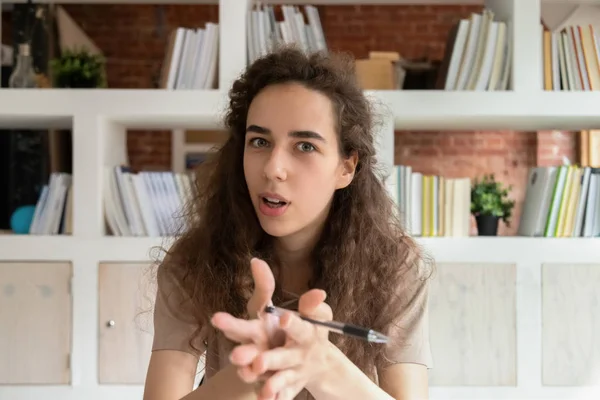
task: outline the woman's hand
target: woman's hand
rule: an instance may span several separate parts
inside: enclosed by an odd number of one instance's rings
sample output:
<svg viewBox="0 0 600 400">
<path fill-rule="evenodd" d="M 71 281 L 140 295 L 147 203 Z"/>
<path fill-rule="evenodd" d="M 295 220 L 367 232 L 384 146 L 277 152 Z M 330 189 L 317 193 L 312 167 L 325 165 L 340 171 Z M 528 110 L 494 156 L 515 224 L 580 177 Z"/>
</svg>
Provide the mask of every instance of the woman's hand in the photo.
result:
<svg viewBox="0 0 600 400">
<path fill-rule="evenodd" d="M 280 319 L 280 328 L 286 333 L 286 341 L 284 346 L 261 351 L 256 348 L 237 346 L 232 353 L 232 362 L 244 370 L 244 380 L 249 383 L 262 380 L 270 373 L 259 392 L 259 400 L 291 400 L 304 388 L 314 383 L 329 368 L 328 361 L 330 357 L 332 345 L 328 338 L 328 331 L 301 319 L 296 313 L 286 312 Z M 330 307 L 324 302 L 326 295 L 325 291 L 314 289 L 302 295 L 299 301 L 299 314 L 321 321 L 332 320 L 332 312 Z"/>
<path fill-rule="evenodd" d="M 252 258 L 251 263 L 251 270 L 255 285 L 253 293 L 247 304 L 247 309 L 250 319 L 239 319 L 226 312 L 218 312 L 214 314 L 211 320 L 212 325 L 223 332 L 226 337 L 241 345 L 237 347 L 242 349 L 242 357 L 252 360 L 258 353 L 284 344 L 285 335 L 278 326 L 279 322 L 277 317 L 262 312 L 267 305 L 272 305 L 272 297 L 275 287 L 274 277 L 270 268 L 263 260 Z M 243 380 L 247 381 L 245 376 L 247 368 L 240 368 L 238 373 Z"/>
</svg>

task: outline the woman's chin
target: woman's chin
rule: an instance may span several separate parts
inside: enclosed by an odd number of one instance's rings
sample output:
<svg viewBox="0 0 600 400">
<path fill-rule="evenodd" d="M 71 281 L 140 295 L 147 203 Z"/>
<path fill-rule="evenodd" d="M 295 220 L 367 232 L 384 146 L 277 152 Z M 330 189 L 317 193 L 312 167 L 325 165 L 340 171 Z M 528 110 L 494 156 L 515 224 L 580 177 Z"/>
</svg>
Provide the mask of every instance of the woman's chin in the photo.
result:
<svg viewBox="0 0 600 400">
<path fill-rule="evenodd" d="M 259 218 L 262 229 L 269 235 L 275 237 L 281 238 L 290 235 L 293 231 L 288 224 L 282 221 L 278 221 L 270 219 L 263 218 Z"/>
</svg>

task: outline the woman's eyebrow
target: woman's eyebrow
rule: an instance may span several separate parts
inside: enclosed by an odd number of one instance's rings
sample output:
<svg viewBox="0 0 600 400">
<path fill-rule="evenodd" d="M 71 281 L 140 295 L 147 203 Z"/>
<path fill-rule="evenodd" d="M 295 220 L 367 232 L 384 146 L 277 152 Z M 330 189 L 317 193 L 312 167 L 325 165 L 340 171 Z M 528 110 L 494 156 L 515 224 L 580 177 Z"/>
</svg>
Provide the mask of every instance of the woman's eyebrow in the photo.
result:
<svg viewBox="0 0 600 400">
<path fill-rule="evenodd" d="M 288 136 L 297 138 L 310 139 L 314 139 L 319 140 L 323 142 L 327 142 L 323 136 L 316 132 L 308 130 L 301 130 L 299 131 L 293 131 L 289 132 Z M 251 125 L 246 128 L 246 132 L 249 132 L 266 135 L 271 135 L 271 130 L 267 128 L 256 125 Z"/>
</svg>

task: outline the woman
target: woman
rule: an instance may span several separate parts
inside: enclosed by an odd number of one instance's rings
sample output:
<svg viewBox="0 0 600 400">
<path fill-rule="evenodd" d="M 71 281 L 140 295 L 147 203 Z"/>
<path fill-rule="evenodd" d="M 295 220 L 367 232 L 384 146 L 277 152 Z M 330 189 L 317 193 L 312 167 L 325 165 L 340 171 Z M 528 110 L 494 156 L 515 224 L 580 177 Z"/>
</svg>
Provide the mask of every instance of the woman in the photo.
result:
<svg viewBox="0 0 600 400">
<path fill-rule="evenodd" d="M 145 390 L 145 400 L 198 399 L 423 399 L 427 397 L 427 369 L 431 364 L 427 315 L 428 264 L 414 241 L 406 235 L 397 219 L 394 205 L 377 173 L 372 107 L 355 80 L 352 60 L 341 56 L 309 55 L 287 47 L 256 60 L 233 85 L 225 125 L 231 135 L 213 160 L 204 163 L 197 176 L 198 198 L 193 202 L 187 230 L 173 244 L 158 271 L 159 288 L 154 317 L 155 335 Z M 273 327 L 260 311 L 270 302 L 314 317 L 354 323 L 388 334 L 392 340 L 384 346 L 322 331 L 289 312 Z M 198 359 L 205 352 L 207 360 L 203 384 L 192 390 Z"/>
</svg>

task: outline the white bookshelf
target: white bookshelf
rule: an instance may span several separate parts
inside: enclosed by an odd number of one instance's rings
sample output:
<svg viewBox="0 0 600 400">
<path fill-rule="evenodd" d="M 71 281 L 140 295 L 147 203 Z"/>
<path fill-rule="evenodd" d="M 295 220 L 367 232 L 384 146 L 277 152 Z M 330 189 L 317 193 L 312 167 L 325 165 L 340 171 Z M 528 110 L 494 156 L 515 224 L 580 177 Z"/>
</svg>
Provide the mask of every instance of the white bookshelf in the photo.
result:
<svg viewBox="0 0 600 400">
<path fill-rule="evenodd" d="M 99 264 L 104 263 L 121 263 L 124 271 L 149 262 L 153 245 L 169 244 L 170 238 L 108 237 L 105 233 L 102 200 L 104 167 L 126 161 L 126 130 L 136 128 L 159 129 L 218 129 L 227 99 L 227 89 L 246 64 L 246 10 L 241 0 L 219 0 L 219 20 L 220 34 L 219 89 L 203 91 L 131 90 L 0 90 L 0 127 L 44 127 L 71 128 L 73 132 L 73 222 L 73 236 L 34 236 L 0 235 L 0 264 L 43 263 L 39 268 L 52 268 L 54 264 L 67 263 L 73 268 L 70 289 L 71 340 L 65 382 L 47 385 L 29 384 L 0 385 L 0 398 L 19 400 L 34 398 L 57 400 L 141 398 L 143 362 L 136 359 L 137 382 L 100 382 L 101 364 L 111 358 L 110 352 L 102 358 L 99 350 L 110 335 L 101 319 L 103 307 L 114 307 L 110 300 L 99 296 L 99 285 L 123 285 L 120 281 L 102 282 Z M 481 284 L 506 296 L 488 303 L 483 311 L 507 318 L 508 323 L 496 329 L 509 330 L 507 342 L 514 361 L 503 364 L 503 374 L 491 371 L 496 367 L 479 359 L 472 371 L 474 377 L 453 375 L 444 366 L 447 348 L 455 348 L 460 335 L 452 331 L 434 334 L 440 369 L 433 369 L 432 399 L 467 399 L 584 398 L 584 387 L 573 378 L 571 384 L 557 385 L 551 378 L 561 374 L 555 368 L 581 368 L 581 374 L 586 374 L 582 359 L 566 362 L 551 362 L 552 351 L 548 349 L 561 338 L 570 343 L 579 340 L 578 336 L 563 337 L 564 332 L 557 333 L 544 330 L 544 303 L 567 291 L 568 299 L 578 305 L 581 317 L 570 322 L 576 329 L 592 329 L 585 321 L 593 319 L 582 307 L 593 307 L 595 296 L 578 288 L 577 283 L 600 278 L 599 240 L 586 238 L 470 238 L 418 238 L 439 264 L 441 275 L 447 279 L 454 269 L 462 272 L 453 279 L 471 290 L 456 289 L 463 297 L 462 312 L 477 303 L 469 294 Z M 378 137 L 379 157 L 388 168 L 393 165 L 394 129 L 513 129 L 520 130 L 597 128 L 600 124 L 600 92 L 546 92 L 542 90 L 540 11 L 547 0 L 491 0 L 484 3 L 508 22 L 515 42 L 510 91 L 502 92 L 372 91 L 366 93 L 384 107 L 385 118 Z M 562 265 L 572 273 L 555 292 L 550 293 L 552 265 Z M 276 1 L 275 4 L 360 4 L 368 1 Z M 63 1 L 61 3 L 166 3 L 158 0 Z M 447 304 L 435 304 L 431 315 L 440 315 L 456 312 Z M 115 357 L 113 368 L 118 369 L 133 356 L 128 348 L 123 358 Z M 387 0 L 379 4 L 440 3 L 445 1 L 417 1 Z M 216 1 L 178 0 L 182 4 L 216 4 Z M 595 362 L 600 376 L 600 353 L 596 350 L 589 359 Z M 35 363 L 37 359 L 24 357 L 15 363 Z M 456 2 L 468 4 L 485 2 L 464 0 Z M 128 299 L 117 299 L 111 301 L 126 304 Z M 497 342 L 499 352 L 507 343 Z M 0 318 L 6 318 L 0 306 Z M 596 328 L 600 322 L 595 316 Z"/>
</svg>

